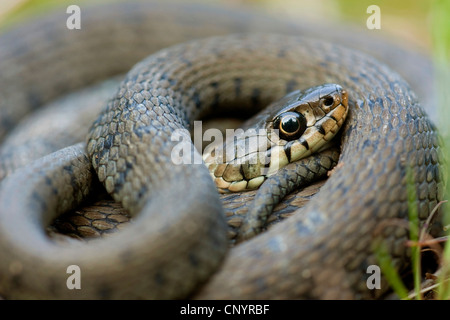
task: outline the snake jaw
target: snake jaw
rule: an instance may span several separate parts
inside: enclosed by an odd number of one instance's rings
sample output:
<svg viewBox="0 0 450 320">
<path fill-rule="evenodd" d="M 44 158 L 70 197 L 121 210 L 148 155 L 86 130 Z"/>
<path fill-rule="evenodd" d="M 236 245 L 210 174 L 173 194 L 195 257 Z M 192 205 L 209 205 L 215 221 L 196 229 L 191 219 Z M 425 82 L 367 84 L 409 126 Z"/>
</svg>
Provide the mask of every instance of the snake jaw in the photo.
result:
<svg viewBox="0 0 450 320">
<path fill-rule="evenodd" d="M 270 120 L 266 120 L 264 135 L 252 132 L 248 134 L 241 132 L 229 139 L 221 146 L 215 146 L 213 150 L 204 154 L 203 158 L 218 189 L 222 193 L 246 191 L 259 188 L 266 178 L 277 173 L 279 169 L 290 163 L 297 161 L 321 150 L 337 133 L 345 121 L 348 111 L 348 92 L 336 84 L 325 84 L 302 91 L 295 91 L 282 98 L 268 107 L 276 111 L 268 115 Z M 257 139 L 249 142 L 249 136 Z"/>
</svg>

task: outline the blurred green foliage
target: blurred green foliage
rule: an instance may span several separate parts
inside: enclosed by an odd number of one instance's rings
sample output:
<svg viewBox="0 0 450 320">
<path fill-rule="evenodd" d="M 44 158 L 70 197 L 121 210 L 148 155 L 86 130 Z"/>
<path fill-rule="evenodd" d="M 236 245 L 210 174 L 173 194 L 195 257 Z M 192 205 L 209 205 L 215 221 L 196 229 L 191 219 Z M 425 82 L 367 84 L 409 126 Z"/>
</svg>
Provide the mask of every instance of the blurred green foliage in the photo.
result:
<svg viewBox="0 0 450 320">
<path fill-rule="evenodd" d="M 432 19 L 433 58 L 435 73 L 435 94 L 437 95 L 439 120 L 438 126 L 445 145 L 444 152 L 444 156 L 448 164 L 450 164 L 450 92 L 450 1 L 446 0 L 434 0 L 431 12 Z M 443 266 L 440 278 L 441 278 L 440 285 L 438 292 L 440 299 L 450 299 L 450 287 L 448 281 L 450 277 L 450 245 L 448 242 L 445 248 L 442 264 Z M 450 191 L 450 184 L 449 169 L 446 173 L 447 180 L 446 199 L 449 199 Z M 448 226 L 450 222 L 450 211 L 448 205 L 445 205 L 445 222 Z"/>
</svg>

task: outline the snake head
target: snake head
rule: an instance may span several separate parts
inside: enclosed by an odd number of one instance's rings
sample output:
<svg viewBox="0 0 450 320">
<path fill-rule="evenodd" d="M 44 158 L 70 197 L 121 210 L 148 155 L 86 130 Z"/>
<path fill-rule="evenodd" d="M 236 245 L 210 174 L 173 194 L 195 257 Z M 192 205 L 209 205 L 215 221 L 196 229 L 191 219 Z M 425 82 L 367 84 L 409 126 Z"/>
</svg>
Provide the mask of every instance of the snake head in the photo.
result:
<svg viewBox="0 0 450 320">
<path fill-rule="evenodd" d="M 338 84 L 325 84 L 302 91 L 294 91 L 269 106 L 262 114 L 266 118 L 262 121 L 257 121 L 254 126 L 246 130 L 237 130 L 233 136 L 226 138 L 225 143 L 206 149 L 203 158 L 220 192 L 235 192 L 254 189 L 258 188 L 268 176 L 275 174 L 278 170 L 288 164 L 309 156 L 326 148 L 342 126 L 348 113 L 348 93 Z M 257 118 L 261 120 L 261 115 Z"/>
</svg>

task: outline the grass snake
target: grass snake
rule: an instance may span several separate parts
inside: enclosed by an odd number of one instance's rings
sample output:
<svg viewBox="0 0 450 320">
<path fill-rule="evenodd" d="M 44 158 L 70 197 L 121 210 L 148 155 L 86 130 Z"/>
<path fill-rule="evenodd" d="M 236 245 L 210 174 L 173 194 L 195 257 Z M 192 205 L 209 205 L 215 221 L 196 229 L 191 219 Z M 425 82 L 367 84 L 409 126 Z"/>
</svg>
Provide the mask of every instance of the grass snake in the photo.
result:
<svg viewBox="0 0 450 320">
<path fill-rule="evenodd" d="M 344 44 L 300 36 L 301 32 L 311 35 L 310 29 L 248 13 L 213 9 L 207 6 L 137 2 L 130 4 L 114 4 L 83 10 L 82 30 L 76 31 L 65 30 L 65 15 L 60 13 L 5 33 L 0 37 L 1 137 L 6 135 L 24 115 L 61 95 L 126 70 L 150 53 L 160 50 L 135 65 L 127 75 L 89 133 L 85 142 L 57 151 L 7 176 L 0 186 L 0 293 L 8 298 L 180 298 L 191 296 L 199 298 L 368 298 L 379 294 L 366 288 L 366 267 L 376 262 L 372 246 L 378 237 L 385 240 L 399 270 L 407 266 L 406 229 L 393 227 L 385 228 L 375 236 L 376 227 L 393 218 L 407 219 L 406 168 L 412 167 L 420 218 L 424 220 L 442 197 L 442 180 L 440 150 L 436 131 L 407 82 L 385 64 Z M 206 167 L 202 165 L 174 165 L 170 155 L 175 143 L 169 139 L 173 130 L 191 126 L 195 119 L 224 107 L 253 112 L 294 90 L 325 84 L 337 83 L 348 92 L 350 109 L 342 133 L 340 163 L 318 194 L 293 216 L 260 235 L 227 251 L 226 223 L 215 186 Z M 97 172 L 107 188 L 135 218 L 135 223 L 112 238 L 87 244 L 75 243 L 61 245 L 48 239 L 43 229 L 55 216 L 78 205 L 97 187 Z M 68 290 L 66 270 L 72 264 L 82 269 L 82 290 Z"/>
</svg>

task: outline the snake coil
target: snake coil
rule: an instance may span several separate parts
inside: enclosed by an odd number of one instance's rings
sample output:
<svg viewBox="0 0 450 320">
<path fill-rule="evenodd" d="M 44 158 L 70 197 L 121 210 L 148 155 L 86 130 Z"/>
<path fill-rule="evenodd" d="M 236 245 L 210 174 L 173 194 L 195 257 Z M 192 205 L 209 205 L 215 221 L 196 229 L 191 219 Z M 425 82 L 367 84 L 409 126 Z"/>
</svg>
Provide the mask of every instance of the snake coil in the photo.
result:
<svg viewBox="0 0 450 320">
<path fill-rule="evenodd" d="M 392 218 L 407 219 L 406 170 L 412 168 L 420 219 L 425 219 L 442 197 L 442 180 L 440 152 L 436 131 L 406 81 L 384 64 L 344 45 L 297 36 L 247 33 L 206 38 L 169 46 L 196 37 L 257 29 L 278 32 L 299 30 L 276 20 L 269 28 L 265 19 L 242 14 L 233 15 L 193 6 L 139 3 L 117 4 L 86 12 L 82 29 L 77 35 L 60 28 L 61 16 L 51 16 L 32 25 L 4 34 L 0 40 L 1 137 L 27 112 L 65 92 L 74 90 L 98 77 L 106 77 L 125 68 L 157 49 L 165 48 L 139 62 L 131 69 L 89 133 L 86 156 L 84 143 L 60 150 L 8 176 L 0 186 L 0 293 L 9 298 L 180 298 L 194 294 L 198 298 L 367 298 L 377 294 L 367 289 L 364 277 L 367 266 L 376 263 L 372 248 L 373 242 L 381 236 L 400 269 L 406 266 L 407 250 L 404 245 L 406 230 L 391 225 L 376 236 L 377 227 Z M 202 165 L 174 165 L 171 160 L 172 130 L 188 127 L 200 116 L 228 105 L 255 110 L 295 89 L 311 87 L 323 83 L 338 83 L 348 91 L 350 108 L 342 136 L 340 165 L 315 197 L 294 215 L 261 235 L 228 251 L 223 212 L 208 170 Z M 107 241 L 62 245 L 49 241 L 43 229 L 56 215 L 78 205 L 95 188 L 92 164 L 108 191 L 136 217 L 135 223 Z M 74 263 L 82 269 L 82 290 L 67 290 L 67 267 Z M 208 31 L 195 27 L 205 20 L 216 22 Z M 137 33 L 148 37 L 151 31 L 155 33 L 146 41 L 136 38 Z M 160 28 L 169 32 L 158 39 Z M 117 50 L 103 44 L 114 44 Z"/>
</svg>

